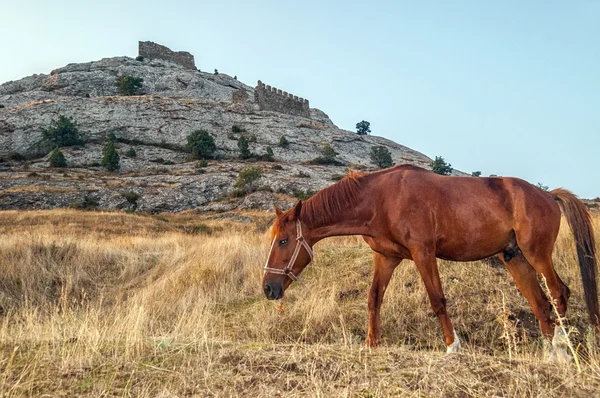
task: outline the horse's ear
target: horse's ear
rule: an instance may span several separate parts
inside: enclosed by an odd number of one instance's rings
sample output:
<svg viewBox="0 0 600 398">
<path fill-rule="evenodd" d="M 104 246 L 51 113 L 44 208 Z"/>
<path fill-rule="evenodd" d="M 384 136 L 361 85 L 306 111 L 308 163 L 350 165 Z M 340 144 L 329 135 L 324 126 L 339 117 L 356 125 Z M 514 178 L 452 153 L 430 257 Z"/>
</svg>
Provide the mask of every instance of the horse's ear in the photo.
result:
<svg viewBox="0 0 600 398">
<path fill-rule="evenodd" d="M 276 206 L 278 205 L 274 204 L 274 209 L 277 217 L 279 217 L 284 213 Z"/>
<path fill-rule="evenodd" d="M 293 220 L 297 220 L 299 219 L 302 207 L 302 200 L 299 200 L 295 206 L 294 209 L 294 213 Z"/>
</svg>

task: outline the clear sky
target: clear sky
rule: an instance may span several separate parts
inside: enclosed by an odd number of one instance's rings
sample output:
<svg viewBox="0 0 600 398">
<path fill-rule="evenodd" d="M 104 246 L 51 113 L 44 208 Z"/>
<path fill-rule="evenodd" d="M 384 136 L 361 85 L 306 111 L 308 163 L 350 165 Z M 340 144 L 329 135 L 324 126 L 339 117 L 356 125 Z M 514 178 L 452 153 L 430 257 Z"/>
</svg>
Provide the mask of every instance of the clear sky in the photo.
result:
<svg viewBox="0 0 600 398">
<path fill-rule="evenodd" d="M 516 176 L 554 188 L 561 186 L 589 199 L 600 195 L 600 1 L 362 1 L 229 1 L 160 1 L 0 0 L 0 33 L 1 43 L 0 83 L 36 73 L 45 73 L 72 62 L 85 62 L 119 55 L 137 56 L 137 40 L 150 40 L 195 54 L 197 66 L 208 72 L 216 68 L 252 86 L 261 81 L 310 100 L 311 106 L 325 111 L 339 127 L 353 130 L 360 119 L 370 121 L 373 134 L 386 137 L 431 156 L 443 156 L 453 167 L 468 172 L 480 170 L 486 175 Z"/>
</svg>

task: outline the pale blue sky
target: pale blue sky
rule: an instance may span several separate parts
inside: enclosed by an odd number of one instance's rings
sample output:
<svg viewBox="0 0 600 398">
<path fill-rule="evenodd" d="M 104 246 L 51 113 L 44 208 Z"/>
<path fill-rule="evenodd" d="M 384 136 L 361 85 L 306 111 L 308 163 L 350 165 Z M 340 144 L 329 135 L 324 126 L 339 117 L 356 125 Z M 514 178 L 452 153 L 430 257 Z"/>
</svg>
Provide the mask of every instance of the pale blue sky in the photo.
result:
<svg viewBox="0 0 600 398">
<path fill-rule="evenodd" d="M 70 62 L 83 62 L 119 55 L 136 56 L 138 40 L 150 40 L 193 53 L 201 70 L 211 71 L 216 68 L 253 86 L 258 79 L 310 100 L 311 106 L 325 111 L 338 126 L 351 130 L 362 119 L 370 121 L 373 132 L 431 156 L 441 155 L 459 170 L 523 177 L 533 183 L 542 182 L 552 188 L 562 186 L 588 199 L 600 195 L 600 0 L 566 1 L 435 1 L 252 1 L 112 1 L 93 2 L 68 0 L 0 0 L 2 52 L 0 82 L 15 80 L 34 73 L 47 73 Z"/>
</svg>

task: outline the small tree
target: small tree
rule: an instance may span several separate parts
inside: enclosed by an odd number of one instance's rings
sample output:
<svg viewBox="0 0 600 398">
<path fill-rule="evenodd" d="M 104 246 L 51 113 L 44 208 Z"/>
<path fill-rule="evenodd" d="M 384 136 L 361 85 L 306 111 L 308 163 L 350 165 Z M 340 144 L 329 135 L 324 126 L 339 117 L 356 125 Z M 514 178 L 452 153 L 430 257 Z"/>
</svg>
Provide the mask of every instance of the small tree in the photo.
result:
<svg viewBox="0 0 600 398">
<path fill-rule="evenodd" d="M 285 136 L 281 136 L 279 142 L 279 146 L 283 148 L 287 148 L 289 146 L 289 142 Z"/>
<path fill-rule="evenodd" d="M 60 115 L 58 120 L 53 120 L 49 128 L 43 131 L 43 137 L 59 147 L 69 146 L 83 144 L 84 140 L 76 125 L 72 118 Z"/>
<path fill-rule="evenodd" d="M 334 149 L 333 149 L 329 143 L 325 143 L 321 149 L 322 158 L 327 161 L 331 162 L 331 163 L 335 162 L 335 157 L 336 159 L 337 154 Z"/>
<path fill-rule="evenodd" d="M 273 149 L 269 146 L 266 148 L 266 152 L 267 156 L 271 157 L 271 159 L 274 155 Z"/>
<path fill-rule="evenodd" d="M 482 171 L 475 171 L 470 174 L 474 177 L 480 177 L 482 173 L 480 172 Z"/>
<path fill-rule="evenodd" d="M 549 191 L 549 187 L 548 186 L 543 184 L 543 183 L 538 182 L 536 186 L 542 190 L 545 191 Z"/>
<path fill-rule="evenodd" d="M 187 143 L 186 147 L 192 154 L 194 156 L 199 159 L 207 158 L 211 158 L 216 150 L 215 142 L 212 136 L 205 130 L 196 130 L 190 134 L 187 138 Z"/>
<path fill-rule="evenodd" d="M 131 147 L 126 151 L 125 155 L 130 158 L 135 158 L 137 157 L 137 153 L 133 147 Z"/>
<path fill-rule="evenodd" d="M 366 135 L 371 132 L 370 125 L 371 124 L 367 121 L 364 120 L 356 124 L 357 134 L 360 135 Z"/>
<path fill-rule="evenodd" d="M 119 76 L 117 79 L 117 90 L 120 95 L 126 96 L 130 96 L 134 95 L 138 93 L 143 84 L 143 78 L 136 77 L 130 76 Z"/>
<path fill-rule="evenodd" d="M 219 74 L 218 69 L 214 69 L 214 74 L 217 75 Z"/>
<path fill-rule="evenodd" d="M 386 147 L 382 146 L 371 146 L 370 158 L 371 162 L 379 168 L 381 169 L 391 167 L 393 163 L 390 151 Z"/>
<path fill-rule="evenodd" d="M 446 163 L 443 157 L 438 157 L 436 156 L 434 161 L 431 163 L 432 171 L 435 173 L 442 175 L 450 175 L 453 169 L 449 163 Z"/>
<path fill-rule="evenodd" d="M 114 144 L 114 140 L 108 139 L 105 143 L 102 151 L 103 155 L 101 165 L 109 171 L 116 171 L 120 169 L 120 159 L 119 155 L 116 150 Z"/>
<path fill-rule="evenodd" d="M 235 183 L 235 187 L 242 190 L 246 193 L 252 193 L 255 189 L 255 182 L 262 176 L 262 172 L 260 168 L 255 167 L 253 168 L 246 168 L 241 170 Z"/>
<path fill-rule="evenodd" d="M 67 167 L 67 163 L 62 151 L 60 151 L 59 147 L 56 147 L 51 153 L 48 159 L 49 163 L 51 167 L 62 168 L 63 168 Z"/>
<path fill-rule="evenodd" d="M 249 149 L 249 143 L 245 136 L 241 135 L 238 141 L 237 145 L 240 151 L 241 155 L 242 158 L 246 158 L 250 157 L 251 153 Z"/>
</svg>

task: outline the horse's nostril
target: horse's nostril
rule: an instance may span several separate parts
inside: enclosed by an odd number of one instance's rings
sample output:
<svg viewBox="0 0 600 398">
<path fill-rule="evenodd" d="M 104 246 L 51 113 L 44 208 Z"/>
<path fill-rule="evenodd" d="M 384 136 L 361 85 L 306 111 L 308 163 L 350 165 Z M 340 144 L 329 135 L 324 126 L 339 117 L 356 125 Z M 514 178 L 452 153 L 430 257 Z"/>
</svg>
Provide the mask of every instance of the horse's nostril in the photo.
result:
<svg viewBox="0 0 600 398">
<path fill-rule="evenodd" d="M 272 290 L 271 286 L 269 284 L 265 284 L 264 287 L 264 291 L 268 298 L 269 297 L 270 297 Z"/>
</svg>

